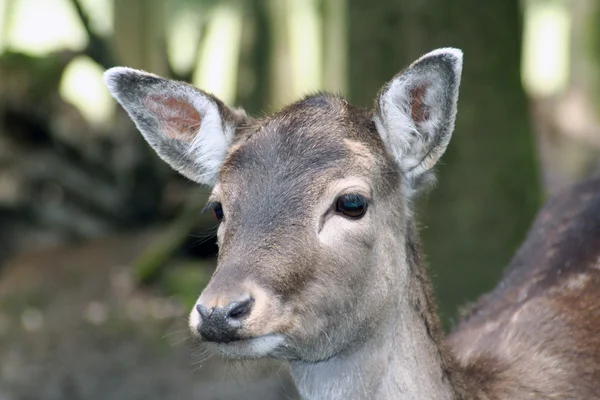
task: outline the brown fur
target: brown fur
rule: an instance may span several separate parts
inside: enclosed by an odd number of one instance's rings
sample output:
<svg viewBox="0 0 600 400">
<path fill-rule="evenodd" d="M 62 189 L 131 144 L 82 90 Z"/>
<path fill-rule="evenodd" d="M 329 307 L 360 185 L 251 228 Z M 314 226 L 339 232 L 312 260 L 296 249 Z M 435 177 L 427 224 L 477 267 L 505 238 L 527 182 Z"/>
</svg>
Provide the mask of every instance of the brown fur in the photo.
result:
<svg viewBox="0 0 600 400">
<path fill-rule="evenodd" d="M 575 186 L 549 201 L 538 215 L 525 241 L 496 289 L 481 298 L 469 311 L 448 338 L 448 342 L 467 377 L 483 399 L 600 399 L 600 179 L 595 179 Z"/>
</svg>

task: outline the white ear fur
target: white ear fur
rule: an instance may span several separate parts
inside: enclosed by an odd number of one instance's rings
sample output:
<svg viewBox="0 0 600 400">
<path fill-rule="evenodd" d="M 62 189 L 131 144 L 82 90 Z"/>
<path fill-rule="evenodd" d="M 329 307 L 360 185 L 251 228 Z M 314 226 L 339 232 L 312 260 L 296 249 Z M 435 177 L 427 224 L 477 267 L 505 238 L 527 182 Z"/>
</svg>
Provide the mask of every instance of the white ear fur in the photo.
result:
<svg viewBox="0 0 600 400">
<path fill-rule="evenodd" d="M 161 158 L 186 177 L 202 184 L 214 185 L 219 171 L 235 132 L 237 124 L 242 116 L 240 112 L 228 109 L 224 104 L 211 95 L 184 83 L 170 80 L 142 71 L 123 67 L 115 67 L 104 72 L 104 80 L 110 92 L 127 112 L 140 132 Z"/>
<path fill-rule="evenodd" d="M 429 177 L 429 172 L 444 152 L 450 140 L 454 127 L 456 115 L 463 56 L 462 51 L 452 48 L 441 48 L 426 54 L 416 61 L 404 71 L 396 76 L 382 89 L 377 100 L 375 119 L 378 131 L 388 149 L 402 170 L 409 185 L 413 189 Z"/>
</svg>

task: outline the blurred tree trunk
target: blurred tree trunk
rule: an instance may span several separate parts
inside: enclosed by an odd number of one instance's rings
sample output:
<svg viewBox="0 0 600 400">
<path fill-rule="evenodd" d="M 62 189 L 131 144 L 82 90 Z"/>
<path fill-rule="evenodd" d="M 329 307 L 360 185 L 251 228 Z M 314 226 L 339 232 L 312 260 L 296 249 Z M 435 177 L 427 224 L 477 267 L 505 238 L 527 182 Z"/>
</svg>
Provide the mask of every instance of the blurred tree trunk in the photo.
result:
<svg viewBox="0 0 600 400">
<path fill-rule="evenodd" d="M 315 91 L 322 87 L 322 56 L 323 36 L 322 17 L 317 0 L 264 0 L 270 38 L 270 72 L 273 78 L 269 90 L 270 103 L 267 108 L 274 112 L 285 105 L 293 102 L 308 92 Z"/>
<path fill-rule="evenodd" d="M 570 69 L 565 87 L 555 92 L 543 95 L 531 92 L 532 115 L 536 133 L 537 144 L 542 166 L 542 174 L 545 192 L 552 194 L 573 183 L 600 172 L 600 29 L 598 24 L 600 20 L 600 3 L 596 0 L 564 0 L 564 4 L 559 4 L 564 10 L 570 23 L 570 47 L 566 55 Z"/>
<path fill-rule="evenodd" d="M 348 80 L 347 74 L 348 68 L 348 45 L 347 41 L 348 29 L 348 0 L 329 0 L 323 3 L 322 23 L 324 32 L 323 35 L 323 85 L 324 90 L 345 95 L 347 94 Z"/>
<path fill-rule="evenodd" d="M 456 308 L 492 287 L 520 242 L 539 204 L 539 191 L 534 146 L 528 118 L 528 108 L 519 78 L 521 34 L 518 0 L 428 0 L 382 1 L 376 8 L 370 0 L 350 1 L 350 93 L 353 101 L 370 106 L 376 93 L 383 83 L 423 53 L 438 47 L 455 46 L 463 49 L 465 57 L 458 116 L 454 137 L 438 170 L 439 186 L 421 202 L 420 218 L 424 245 L 441 305 L 440 310 L 445 320 L 456 313 Z"/>
<path fill-rule="evenodd" d="M 165 44 L 166 8 L 168 2 L 163 0 L 114 0 L 114 44 L 117 58 L 121 64 L 135 68 L 144 69 L 163 76 L 169 75 L 169 69 Z"/>
</svg>

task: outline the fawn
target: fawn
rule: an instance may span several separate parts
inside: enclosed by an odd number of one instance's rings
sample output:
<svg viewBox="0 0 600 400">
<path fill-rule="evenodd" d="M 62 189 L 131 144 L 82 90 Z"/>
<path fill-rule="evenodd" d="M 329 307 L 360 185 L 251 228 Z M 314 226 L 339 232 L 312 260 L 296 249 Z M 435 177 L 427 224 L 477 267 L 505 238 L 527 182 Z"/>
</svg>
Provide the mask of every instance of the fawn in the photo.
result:
<svg viewBox="0 0 600 400">
<path fill-rule="evenodd" d="M 523 248 L 497 288 L 476 304 L 451 335 L 444 337 L 436 311 L 431 286 L 422 261 L 412 202 L 417 192 L 433 179 L 433 167 L 445 151 L 454 128 L 463 58 L 459 49 L 443 48 L 424 55 L 382 87 L 372 112 L 354 107 L 339 97 L 323 93 L 308 96 L 270 116 L 255 119 L 190 85 L 120 66 L 104 73 L 107 86 L 160 157 L 189 179 L 213 187 L 207 207 L 220 222 L 218 233 L 219 253 L 217 270 L 189 316 L 190 330 L 224 357 L 239 359 L 271 357 L 287 361 L 302 399 L 600 399 L 600 183 L 576 191 L 579 208 L 570 209 L 559 200 L 541 213 Z"/>
</svg>

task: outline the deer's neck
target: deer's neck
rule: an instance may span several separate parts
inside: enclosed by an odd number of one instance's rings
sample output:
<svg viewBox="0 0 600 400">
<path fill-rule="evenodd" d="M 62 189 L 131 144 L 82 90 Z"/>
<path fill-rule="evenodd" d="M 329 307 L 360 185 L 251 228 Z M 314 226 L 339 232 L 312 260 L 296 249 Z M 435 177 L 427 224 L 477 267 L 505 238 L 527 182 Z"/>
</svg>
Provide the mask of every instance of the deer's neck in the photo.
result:
<svg viewBox="0 0 600 400">
<path fill-rule="evenodd" d="M 327 399 L 332 400 L 342 399 L 415 400 L 451 400 L 464 398 L 459 389 L 459 374 L 453 365 L 451 358 L 444 350 L 441 344 L 441 329 L 434 305 L 429 283 L 423 268 L 419 264 L 419 249 L 409 244 L 401 262 L 410 264 L 408 281 L 400 284 L 406 289 L 403 298 L 398 298 L 391 316 L 376 336 L 370 338 L 354 351 L 340 355 L 320 363 L 295 363 L 290 367 L 303 400 Z M 406 268 L 406 264 L 398 267 Z"/>
</svg>

